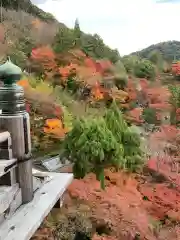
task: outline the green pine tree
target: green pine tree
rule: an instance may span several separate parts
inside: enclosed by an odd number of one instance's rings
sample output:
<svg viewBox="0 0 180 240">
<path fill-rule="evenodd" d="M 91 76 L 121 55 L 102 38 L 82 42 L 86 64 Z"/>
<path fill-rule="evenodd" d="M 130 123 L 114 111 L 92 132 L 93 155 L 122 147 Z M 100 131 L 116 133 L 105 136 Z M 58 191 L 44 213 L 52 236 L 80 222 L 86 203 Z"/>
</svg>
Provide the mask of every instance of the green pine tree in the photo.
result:
<svg viewBox="0 0 180 240">
<path fill-rule="evenodd" d="M 71 49 L 75 47 L 75 41 L 74 34 L 73 30 L 66 28 L 60 28 L 55 37 L 55 42 L 53 47 L 55 52 L 57 53 L 61 53 L 66 52 Z"/>
<path fill-rule="evenodd" d="M 75 44 L 78 48 L 79 47 L 81 46 L 81 32 L 79 22 L 77 18 L 75 21 L 74 30 Z"/>
<path fill-rule="evenodd" d="M 98 180 L 100 180 L 102 189 L 106 188 L 105 187 L 104 178 L 104 169 L 113 166 L 117 169 L 124 168 L 131 171 L 135 171 L 142 165 L 143 161 L 143 155 L 140 148 L 140 136 L 135 132 L 134 132 L 128 127 L 126 122 L 123 118 L 122 113 L 118 110 L 117 106 L 113 103 L 111 107 L 107 111 L 104 117 L 92 119 L 85 119 L 77 120 L 74 125 L 73 129 L 69 132 L 65 139 L 62 147 L 63 155 L 70 160 L 73 164 L 73 170 L 75 178 L 80 178 L 84 177 L 88 173 L 93 171 L 96 175 Z"/>
</svg>

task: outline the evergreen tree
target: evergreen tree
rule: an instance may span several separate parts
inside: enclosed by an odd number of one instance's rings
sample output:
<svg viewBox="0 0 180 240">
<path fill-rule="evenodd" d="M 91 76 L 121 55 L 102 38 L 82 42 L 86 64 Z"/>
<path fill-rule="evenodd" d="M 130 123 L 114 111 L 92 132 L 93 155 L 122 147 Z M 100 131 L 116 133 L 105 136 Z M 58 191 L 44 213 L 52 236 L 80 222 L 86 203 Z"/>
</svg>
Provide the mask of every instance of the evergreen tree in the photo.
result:
<svg viewBox="0 0 180 240">
<path fill-rule="evenodd" d="M 157 115 L 156 110 L 151 108 L 144 108 L 143 111 L 142 116 L 145 122 L 147 122 L 149 124 L 158 124 Z"/>
<path fill-rule="evenodd" d="M 92 172 L 96 173 L 97 179 L 101 181 L 101 186 L 104 190 L 105 187 L 104 182 L 104 168 L 113 166 L 117 169 L 122 168 L 132 171 L 134 171 L 142 165 L 143 161 L 143 154 L 140 147 L 140 137 L 137 133 L 132 131 L 128 126 L 126 122 L 123 118 L 122 113 L 118 110 L 117 106 L 113 103 L 111 107 L 107 111 L 104 117 L 99 118 L 95 119 L 82 119 L 75 122 L 73 129 L 69 132 L 64 141 L 63 146 L 63 155 L 70 160 L 73 164 L 73 171 L 76 178 L 80 178 L 84 177 L 87 173 Z"/>
<path fill-rule="evenodd" d="M 84 33 L 81 38 L 82 42 L 81 41 L 82 45 L 81 48 L 83 52 L 85 52 L 86 55 L 94 58 L 96 57 L 94 51 L 94 40 L 92 36 L 93 35 L 87 34 L 85 35 Z"/>
<path fill-rule="evenodd" d="M 97 175 L 97 179 L 101 181 L 101 186 L 104 190 L 104 168 L 109 166 L 113 166 L 118 167 L 120 163 L 120 161 L 122 154 L 121 149 L 115 138 L 112 133 L 107 127 L 105 122 L 103 118 L 97 119 L 83 119 L 76 121 L 73 128 L 71 132 L 69 132 L 63 143 L 63 155 L 70 160 L 73 164 L 73 171 L 76 178 L 80 178 L 84 177 L 86 173 L 93 172 Z"/>
<path fill-rule="evenodd" d="M 176 85 L 170 85 L 169 88 L 169 90 L 171 94 L 169 102 L 170 103 L 172 107 L 171 114 L 170 118 L 171 124 L 177 124 L 178 122 L 176 114 L 176 112 L 180 107 L 180 86 Z"/>
<path fill-rule="evenodd" d="M 75 21 L 74 30 L 75 44 L 77 47 L 80 47 L 81 43 L 81 32 L 79 22 L 77 18 Z"/>
<path fill-rule="evenodd" d="M 75 47 L 75 44 L 74 31 L 70 29 L 66 28 L 60 28 L 55 37 L 55 41 L 54 46 L 53 46 L 56 53 L 61 53 L 66 52 L 71 49 Z"/>
</svg>

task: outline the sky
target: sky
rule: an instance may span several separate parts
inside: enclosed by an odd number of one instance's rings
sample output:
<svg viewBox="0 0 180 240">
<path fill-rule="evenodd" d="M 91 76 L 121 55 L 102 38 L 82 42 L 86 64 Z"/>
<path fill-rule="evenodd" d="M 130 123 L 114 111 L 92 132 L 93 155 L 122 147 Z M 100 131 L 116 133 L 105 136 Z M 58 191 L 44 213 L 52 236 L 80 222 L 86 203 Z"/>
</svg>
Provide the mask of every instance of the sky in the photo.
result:
<svg viewBox="0 0 180 240">
<path fill-rule="evenodd" d="M 75 19 L 78 18 L 81 30 L 87 33 L 97 33 L 103 38 L 104 42 L 112 48 L 117 48 L 122 56 L 135 51 L 137 51 L 156 43 L 171 40 L 180 40 L 180 32 L 179 28 L 180 18 L 180 0 L 101 0 L 89 0 L 91 1 L 83 0 L 32 0 L 36 5 L 45 11 L 52 13 L 56 18 L 56 19 L 70 27 L 74 26 Z"/>
</svg>

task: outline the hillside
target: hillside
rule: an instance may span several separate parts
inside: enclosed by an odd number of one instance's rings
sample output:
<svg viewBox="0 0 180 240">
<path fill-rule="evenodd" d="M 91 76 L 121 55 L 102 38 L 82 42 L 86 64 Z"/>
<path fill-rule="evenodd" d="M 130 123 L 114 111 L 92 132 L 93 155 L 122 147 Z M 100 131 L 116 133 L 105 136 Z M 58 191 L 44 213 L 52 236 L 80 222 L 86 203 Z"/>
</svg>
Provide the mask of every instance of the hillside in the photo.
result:
<svg viewBox="0 0 180 240">
<path fill-rule="evenodd" d="M 62 46 L 57 49 L 58 53 L 66 52 L 71 49 L 75 47 L 80 49 L 88 55 L 97 59 L 105 58 L 109 58 L 112 62 L 116 61 L 120 58 L 118 51 L 110 48 L 104 43 L 100 36 L 96 34 L 93 35 L 84 33 L 80 30 L 78 20 L 76 20 L 75 27 L 75 36 L 72 29 L 67 28 L 64 24 L 59 22 L 49 13 L 47 13 L 40 9 L 36 5 L 32 4 L 30 0 L 17 0 L 11 1 L 7 0 L 2 3 L 0 31 L 0 55 L 10 55 L 13 61 L 20 66 L 24 68 L 26 66 L 27 60 L 30 54 L 32 49 L 44 45 L 54 45 L 55 41 L 58 41 L 56 37 L 57 33 L 59 33 L 59 37 L 63 38 L 62 41 Z"/>
<path fill-rule="evenodd" d="M 162 55 L 165 60 L 169 61 L 173 61 L 175 57 L 175 59 L 180 59 L 180 42 L 178 41 L 166 41 L 168 42 L 163 42 L 156 44 L 154 44 L 140 51 L 134 52 L 130 54 L 133 55 L 137 55 L 143 58 L 148 58 L 148 55 L 153 51 L 157 51 L 161 52 Z"/>
<path fill-rule="evenodd" d="M 43 10 L 39 9 L 36 5 L 32 4 L 30 0 L 13 0 L 11 1 L 7 0 L 3 0 L 2 2 L 2 6 L 6 9 L 10 9 L 18 11 L 23 11 L 30 14 L 35 17 L 37 17 L 44 21 L 49 22 L 55 22 L 56 20 L 52 14 L 44 12 Z"/>
<path fill-rule="evenodd" d="M 161 240 L 180 240 L 180 217 L 179 209 L 180 205 L 179 182 L 179 160 L 180 132 L 178 128 L 180 121 L 180 87 L 174 85 L 169 88 L 163 85 L 159 75 L 167 69 L 165 62 L 158 53 L 152 54 L 151 59 L 142 59 L 136 56 L 120 57 L 118 51 L 112 49 L 106 45 L 100 36 L 87 34 L 81 31 L 81 24 L 76 20 L 74 28 L 70 29 L 51 17 L 42 17 L 47 15 L 28 0 L 5 0 L 2 11 L 0 29 L 0 61 L 4 61 L 7 55 L 10 55 L 12 61 L 25 70 L 22 79 L 17 83 L 24 88 L 26 103 L 26 109 L 30 116 L 32 149 L 34 157 L 41 156 L 45 157 L 60 154 L 62 159 L 68 159 L 74 168 L 67 166 L 64 172 L 73 172 L 75 178 L 64 197 L 64 207 L 60 210 L 55 208 L 44 222 L 31 240 L 56 240 L 74 240 L 76 234 L 81 234 L 88 240 Z"/>
</svg>

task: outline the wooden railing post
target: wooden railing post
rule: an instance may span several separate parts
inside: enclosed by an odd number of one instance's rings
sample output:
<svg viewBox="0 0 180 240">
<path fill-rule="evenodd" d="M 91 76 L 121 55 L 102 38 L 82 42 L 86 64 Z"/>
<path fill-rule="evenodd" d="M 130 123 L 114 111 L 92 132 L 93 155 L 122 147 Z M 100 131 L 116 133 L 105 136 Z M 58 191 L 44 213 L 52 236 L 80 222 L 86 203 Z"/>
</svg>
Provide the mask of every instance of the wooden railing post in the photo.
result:
<svg viewBox="0 0 180 240">
<path fill-rule="evenodd" d="M 31 150 L 30 127 L 29 115 L 26 111 L 25 104 L 24 93 L 23 88 L 15 84 L 19 80 L 20 80 L 22 72 L 20 68 L 12 63 L 9 59 L 6 63 L 0 66 L 0 80 L 4 82 L 4 85 L 0 89 L 0 129 L 8 131 L 11 135 L 12 141 L 12 149 L 13 157 L 17 159 L 17 180 L 20 186 L 22 193 L 22 202 L 25 203 L 30 202 L 33 198 L 33 182 L 32 169 Z"/>
</svg>

